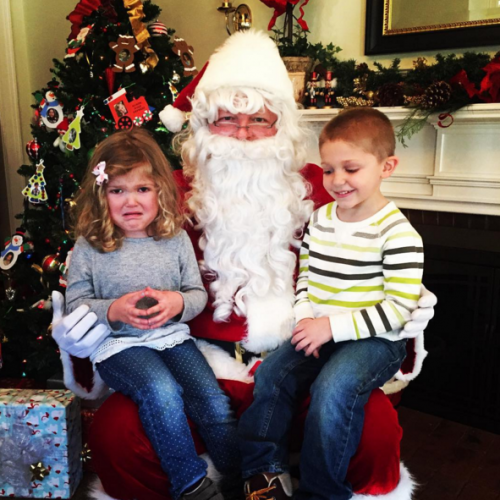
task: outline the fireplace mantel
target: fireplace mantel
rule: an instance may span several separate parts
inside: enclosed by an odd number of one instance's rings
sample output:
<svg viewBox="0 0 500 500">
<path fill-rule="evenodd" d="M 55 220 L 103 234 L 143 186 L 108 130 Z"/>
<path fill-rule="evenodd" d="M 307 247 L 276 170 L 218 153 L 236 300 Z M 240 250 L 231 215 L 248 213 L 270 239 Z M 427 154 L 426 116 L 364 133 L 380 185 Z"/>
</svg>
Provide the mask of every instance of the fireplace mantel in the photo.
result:
<svg viewBox="0 0 500 500">
<path fill-rule="evenodd" d="M 383 193 L 401 208 L 419 209 L 436 211 L 496 215 L 500 215 L 500 104 L 475 104 L 453 113 L 453 124 L 446 128 L 440 128 L 437 115 L 432 115 L 423 129 L 407 142 L 408 147 L 404 148 L 398 142 L 396 153 L 400 158 L 400 163 L 394 175 L 383 182 Z M 302 119 L 310 124 L 313 131 L 318 136 L 324 124 L 339 113 L 339 109 L 322 109 L 320 110 L 302 110 Z M 402 107 L 378 108 L 387 115 L 395 127 L 401 124 L 409 113 L 408 109 Z M 309 146 L 308 161 L 318 164 L 320 163 L 317 145 Z"/>
</svg>

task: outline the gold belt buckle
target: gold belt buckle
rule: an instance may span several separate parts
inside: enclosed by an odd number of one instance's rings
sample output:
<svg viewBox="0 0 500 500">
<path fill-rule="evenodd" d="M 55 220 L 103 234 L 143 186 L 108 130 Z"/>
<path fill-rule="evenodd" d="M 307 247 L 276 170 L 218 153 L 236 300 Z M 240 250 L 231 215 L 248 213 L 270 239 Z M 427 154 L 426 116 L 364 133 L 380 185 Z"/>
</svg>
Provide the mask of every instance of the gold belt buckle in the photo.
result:
<svg viewBox="0 0 500 500">
<path fill-rule="evenodd" d="M 240 342 L 235 342 L 235 358 L 238 362 L 243 363 L 243 354 L 245 353 L 245 349 L 242 347 Z"/>
</svg>

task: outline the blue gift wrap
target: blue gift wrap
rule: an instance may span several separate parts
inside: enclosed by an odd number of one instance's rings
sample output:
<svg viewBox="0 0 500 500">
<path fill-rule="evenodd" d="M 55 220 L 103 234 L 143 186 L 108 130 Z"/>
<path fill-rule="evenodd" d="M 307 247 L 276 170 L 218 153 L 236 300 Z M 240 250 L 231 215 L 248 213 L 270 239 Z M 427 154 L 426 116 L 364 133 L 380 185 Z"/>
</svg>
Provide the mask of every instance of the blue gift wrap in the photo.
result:
<svg viewBox="0 0 500 500">
<path fill-rule="evenodd" d="M 80 409 L 80 400 L 69 390 L 0 389 L 0 497 L 9 497 L 68 499 L 72 496 L 82 477 L 82 465 L 81 461 L 82 441 Z"/>
</svg>

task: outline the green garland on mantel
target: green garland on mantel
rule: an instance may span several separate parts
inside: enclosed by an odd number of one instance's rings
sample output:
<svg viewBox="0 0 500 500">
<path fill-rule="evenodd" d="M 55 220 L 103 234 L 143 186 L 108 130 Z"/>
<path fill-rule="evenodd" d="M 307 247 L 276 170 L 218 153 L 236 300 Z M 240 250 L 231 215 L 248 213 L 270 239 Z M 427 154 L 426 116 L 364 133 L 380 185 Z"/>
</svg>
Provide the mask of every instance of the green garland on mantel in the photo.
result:
<svg viewBox="0 0 500 500">
<path fill-rule="evenodd" d="M 321 58 L 317 57 L 315 71 L 321 73 L 330 69 L 336 82 L 335 93 L 337 107 L 368 106 L 386 107 L 403 106 L 409 108 L 409 114 L 396 131 L 397 139 L 406 147 L 406 141 L 422 129 L 431 114 L 439 114 L 445 117 L 461 108 L 472 104 L 500 102 L 500 51 L 494 57 L 484 53 L 467 52 L 460 56 L 436 54 L 435 63 L 429 64 L 425 58 L 419 56 L 413 63 L 413 69 L 400 70 L 400 60 L 396 58 L 387 68 L 378 62 L 374 62 L 375 69 L 370 69 L 366 63 L 358 63 L 354 60 L 341 61 L 335 57 L 329 57 L 328 66 L 322 64 Z"/>
</svg>

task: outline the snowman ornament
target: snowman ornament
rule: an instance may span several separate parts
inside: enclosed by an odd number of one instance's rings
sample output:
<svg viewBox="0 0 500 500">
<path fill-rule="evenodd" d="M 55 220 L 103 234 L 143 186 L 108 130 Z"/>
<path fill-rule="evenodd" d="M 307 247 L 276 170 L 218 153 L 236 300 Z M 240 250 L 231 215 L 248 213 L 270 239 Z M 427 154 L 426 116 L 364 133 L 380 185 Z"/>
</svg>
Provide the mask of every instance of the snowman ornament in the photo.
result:
<svg viewBox="0 0 500 500">
<path fill-rule="evenodd" d="M 44 125 L 48 128 L 52 129 L 56 129 L 61 122 L 63 121 L 64 117 L 63 107 L 61 105 L 57 100 L 55 95 L 53 91 L 49 91 L 45 94 L 45 98 L 40 104 L 41 108 L 40 115 L 42 121 Z"/>
<path fill-rule="evenodd" d="M 18 228 L 12 236 L 6 240 L 4 249 L 0 252 L 0 268 L 3 270 L 8 270 L 14 266 L 20 253 L 30 250 L 32 247 L 32 243 L 24 243 L 25 232 L 23 228 Z"/>
</svg>

